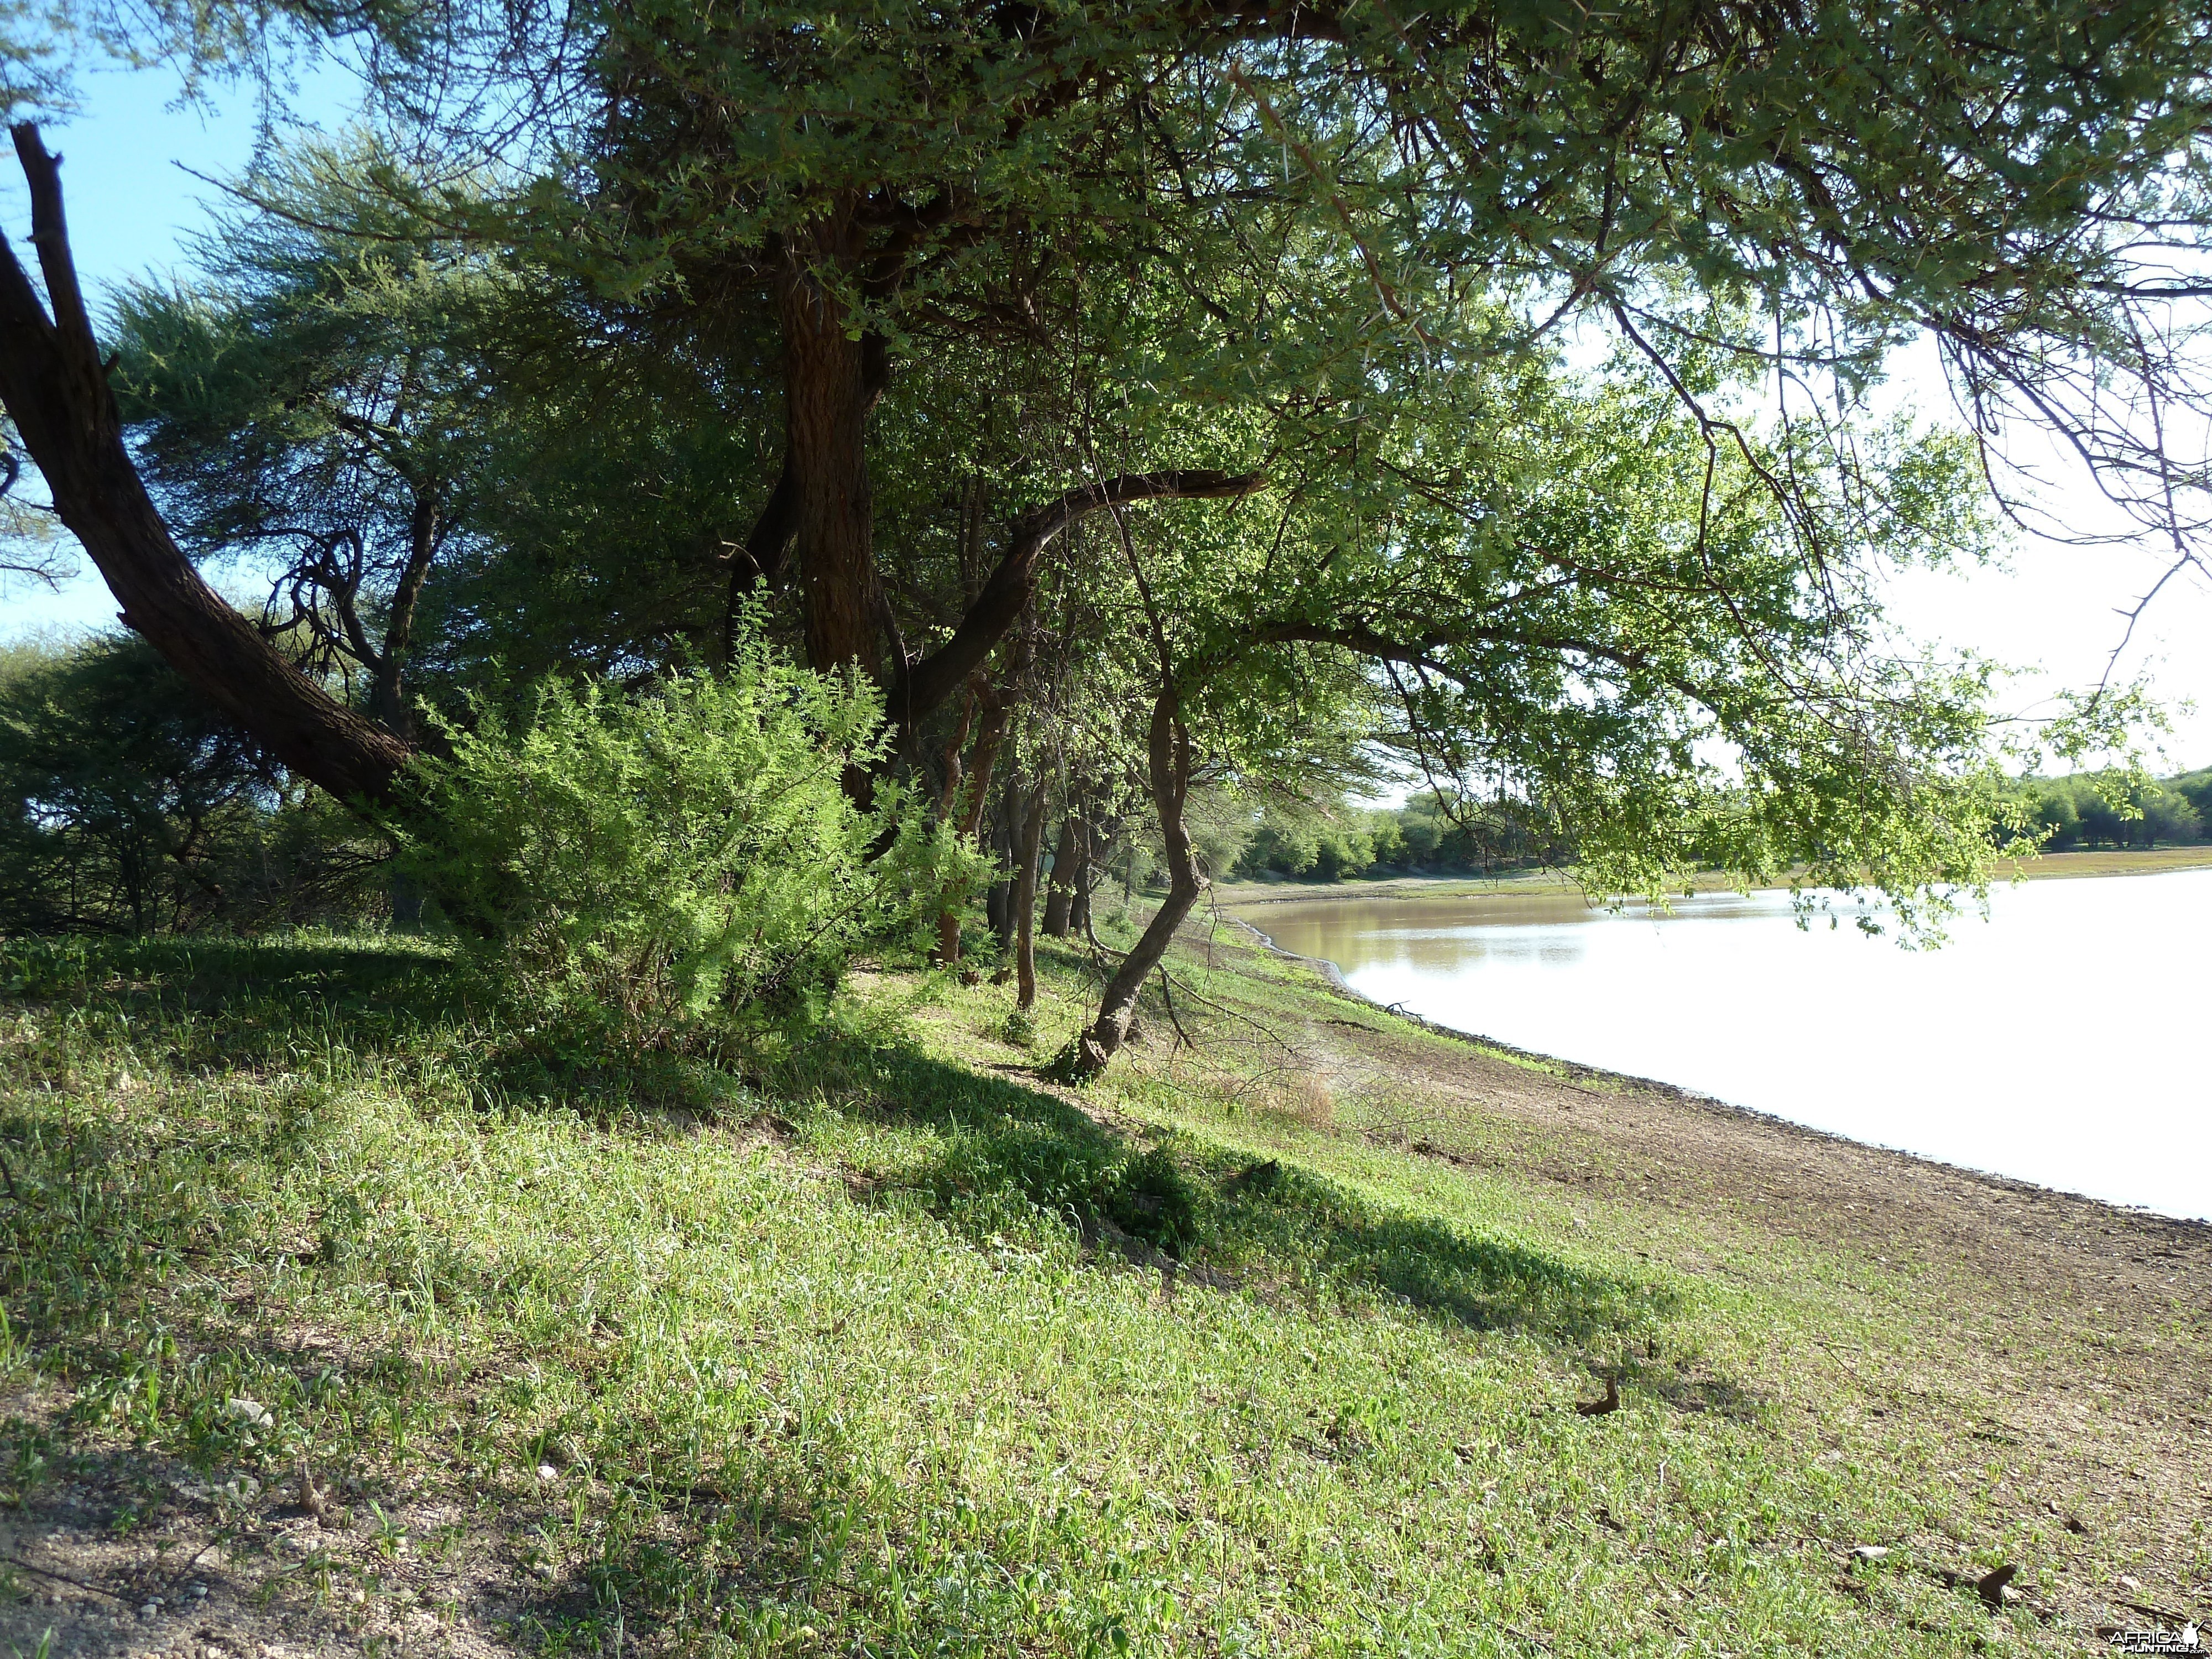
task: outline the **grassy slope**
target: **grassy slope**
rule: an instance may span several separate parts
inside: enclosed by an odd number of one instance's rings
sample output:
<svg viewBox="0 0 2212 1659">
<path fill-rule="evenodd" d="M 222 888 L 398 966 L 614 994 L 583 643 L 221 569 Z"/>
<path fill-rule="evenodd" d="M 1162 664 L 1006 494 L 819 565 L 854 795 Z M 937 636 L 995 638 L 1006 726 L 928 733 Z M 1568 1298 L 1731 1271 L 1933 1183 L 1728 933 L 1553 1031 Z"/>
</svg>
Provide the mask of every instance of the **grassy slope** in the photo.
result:
<svg viewBox="0 0 2212 1659">
<path fill-rule="evenodd" d="M 1206 984 L 1228 1006 L 1177 1010 L 1203 1053 L 1180 1052 L 1161 1010 L 1133 1063 L 1079 1098 L 1028 1072 L 1080 1015 L 1083 964 L 1053 954 L 1033 1047 L 1006 1043 L 1006 992 L 905 971 L 863 977 L 835 1031 L 760 1061 L 750 1080 L 680 1067 L 547 1066 L 448 998 L 436 956 L 409 945 L 335 939 L 0 957 L 0 1128 L 18 1200 L 5 1206 L 12 1502 L 149 1455 L 270 1483 L 204 1522 L 258 1597 L 357 1634 L 386 1629 L 393 1605 L 529 1650 L 604 1650 L 613 1632 L 659 1650 L 807 1653 L 1926 1653 L 2045 1649 L 2058 1634 L 2023 1606 L 1998 1613 L 1896 1563 L 1847 1570 L 1853 1543 L 1948 1537 L 1960 1565 L 2033 1559 L 2051 1526 L 2005 1502 L 2006 1458 L 1926 1413 L 1881 1413 L 1882 1385 L 1825 1356 L 1897 1352 L 1941 1313 L 1904 1273 L 1711 1213 L 1595 1200 L 1514 1171 L 1546 1156 L 1540 1132 L 1473 1127 L 1510 1156 L 1456 1166 L 1376 1144 L 1388 1091 L 1331 1089 L 1266 1034 L 1323 1024 L 1345 1009 L 1302 972 L 1217 947 Z M 303 1458 L 352 1506 L 354 1524 L 285 1555 L 270 1500 Z M 1627 1380 L 1618 1413 L 1579 1417 L 1601 1373 Z M 1663 1260 L 1694 1246 L 1722 1271 L 1686 1274 Z M 273 1424 L 251 1427 L 227 1401 L 267 1403 Z M 151 1489 L 125 1527 L 173 1502 Z"/>
</svg>

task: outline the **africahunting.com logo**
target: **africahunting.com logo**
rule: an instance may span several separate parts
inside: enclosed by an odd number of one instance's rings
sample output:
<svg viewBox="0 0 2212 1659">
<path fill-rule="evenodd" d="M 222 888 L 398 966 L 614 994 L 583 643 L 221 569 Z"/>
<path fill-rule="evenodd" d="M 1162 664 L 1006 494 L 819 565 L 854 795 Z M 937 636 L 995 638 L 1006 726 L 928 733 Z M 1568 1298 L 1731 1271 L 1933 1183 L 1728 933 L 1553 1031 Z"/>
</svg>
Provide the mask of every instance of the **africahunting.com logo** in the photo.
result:
<svg viewBox="0 0 2212 1659">
<path fill-rule="evenodd" d="M 2151 1628 L 2123 1630 L 2113 1632 L 2110 1638 L 2112 1652 L 2129 1655 L 2174 1655 L 2203 1656 L 2212 1652 L 2202 1644 L 2198 1626 L 2191 1620 L 2175 1631 L 2161 1626 Z"/>
</svg>

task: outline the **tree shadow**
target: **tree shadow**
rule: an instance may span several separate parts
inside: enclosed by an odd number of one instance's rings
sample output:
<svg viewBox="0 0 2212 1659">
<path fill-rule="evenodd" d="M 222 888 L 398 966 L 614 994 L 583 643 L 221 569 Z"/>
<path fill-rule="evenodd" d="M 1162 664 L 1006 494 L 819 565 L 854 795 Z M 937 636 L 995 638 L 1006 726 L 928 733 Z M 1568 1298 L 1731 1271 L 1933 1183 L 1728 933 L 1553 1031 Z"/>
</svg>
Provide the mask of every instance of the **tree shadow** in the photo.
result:
<svg viewBox="0 0 2212 1659">
<path fill-rule="evenodd" d="M 133 1043 L 149 1044 L 181 1070 L 298 1071 L 302 1054 L 337 1046 L 360 1052 L 403 1046 L 440 1025 L 468 1024 L 486 1000 L 437 945 L 416 938 L 347 939 L 304 935 L 256 939 L 194 935 L 175 939 L 0 939 L 0 998 L 120 1016 L 130 1023 Z"/>
<path fill-rule="evenodd" d="M 255 938 L 0 939 L 0 999 L 112 1008 L 131 1024 L 134 1036 L 182 1069 L 296 1070 L 301 1056 L 321 1048 L 420 1055 L 427 1037 L 454 1071 L 477 1085 L 482 1103 L 511 1107 L 572 1109 L 601 1124 L 641 1116 L 697 1123 L 755 1107 L 744 1079 L 708 1062 L 678 1053 L 612 1053 L 591 1033 L 553 1025 L 520 1027 L 501 1013 L 495 992 L 462 969 L 437 942 L 413 936 L 327 938 L 310 934 Z"/>
<path fill-rule="evenodd" d="M 941 1219 L 985 1234 L 1000 1225 L 1009 1200 L 1054 1217 L 1089 1242 L 1122 1245 L 1121 1254 L 1207 1283 L 1226 1283 L 1247 1273 L 1383 1295 L 1471 1329 L 1526 1331 L 1567 1343 L 1645 1327 L 1670 1312 L 1674 1299 L 1666 1288 L 1589 1269 L 1521 1243 L 1465 1232 L 1439 1219 L 1394 1208 L 1309 1170 L 1273 1160 L 1250 1165 L 1224 1150 L 1165 1131 L 1148 1139 L 1108 1127 L 1060 1097 L 1004 1078 L 980 1076 L 903 1048 L 876 1048 L 864 1064 L 873 1082 L 864 1104 L 875 1117 L 931 1132 L 931 1157 L 883 1183 L 856 1182 L 857 1192 L 876 1201 L 921 1200 Z"/>
<path fill-rule="evenodd" d="M 1364 1196 L 1311 1171 L 1270 1161 L 1249 1167 L 1227 1150 L 1182 1136 L 1109 1127 L 1062 1098 L 1015 1079 L 961 1069 L 897 1042 L 823 1030 L 791 1046 L 777 1070 L 793 1099 L 811 1091 L 857 1098 L 878 1116 L 928 1132 L 925 1159 L 885 1184 L 855 1180 L 854 1190 L 884 1200 L 895 1193 L 981 1237 L 1003 1226 L 1010 1207 L 1043 1217 L 1135 1260 L 1208 1283 L 1244 1274 L 1384 1295 L 1473 1329 L 1532 1331 L 1565 1342 L 1641 1328 L 1671 1310 L 1666 1289 L 1582 1266 L 1521 1242 L 1477 1234 Z M 471 987 L 437 945 L 409 938 L 325 940 L 308 936 L 271 940 L 17 941 L 0 947 L 0 990 L 28 1000 L 103 997 L 191 1050 L 197 1065 L 296 1064 L 302 1033 L 364 1050 L 392 1044 L 441 1020 L 467 1019 Z M 688 1123 L 760 1111 L 759 1080 L 681 1056 L 569 1054 L 550 1039 L 477 1030 L 470 1064 L 489 1101 L 574 1111 L 600 1121 L 675 1116 Z M 307 1133 L 295 1114 L 271 1130 Z"/>
<path fill-rule="evenodd" d="M 1595 1375 L 1615 1379 L 1687 1416 L 1715 1415 L 1737 1423 L 1752 1424 L 1764 1420 L 1772 1410 L 1772 1399 L 1764 1392 L 1718 1376 L 1699 1374 L 1686 1362 L 1641 1361 L 1631 1355 L 1618 1363 L 1593 1366 Z"/>
<path fill-rule="evenodd" d="M 428 1012 L 450 1012 L 462 994 L 447 953 L 433 941 L 400 933 L 378 938 L 306 934 L 238 937 L 210 934 L 173 938 L 0 939 L 0 994 L 41 1001 L 105 993 L 126 996 L 158 992 L 169 1005 L 209 1009 L 264 997 L 310 997 L 358 1016 L 374 1016 L 398 1003 Z"/>
<path fill-rule="evenodd" d="M 817 1032 L 779 1061 L 782 1097 L 827 1092 L 905 1132 L 896 1175 L 863 1188 L 873 1200 L 915 1202 L 981 1243 L 1013 1212 L 1189 1279 L 1382 1298 L 1464 1328 L 1530 1332 L 1565 1344 L 1636 1328 L 1669 1310 L 1665 1291 L 1389 1206 L 1293 1164 L 1249 1161 L 1189 1138 L 1103 1124 L 1068 1101 L 1012 1078 L 978 1075 L 896 1044 Z M 702 1608 L 744 1622 L 741 1639 L 759 1647 L 800 1643 L 811 1596 L 862 1573 L 884 1520 L 883 1498 L 840 1480 L 793 1440 L 759 1445 L 739 1468 L 668 1468 L 650 1443 L 607 1442 L 595 1451 L 593 1502 L 631 1511 L 592 1559 L 569 1560 L 544 1581 L 519 1568 L 503 1579 L 498 1617 L 548 1649 L 604 1651 L 615 1632 L 647 1624 L 680 1633 Z M 22 1338 L 130 1409 L 154 1368 L 96 1324 L 103 1307 L 142 1306 L 155 1279 L 187 1265 L 197 1272 L 243 1244 L 266 1252 L 252 1217 L 225 1208 L 222 1165 L 309 1158 L 343 1097 L 305 1087 L 268 1091 L 265 1119 L 219 1124 L 195 1148 L 210 1176 L 183 1187 L 165 1179 L 160 1157 L 102 1115 L 0 1111 L 0 1131 L 26 1200 L 9 1206 L 18 1279 L 6 1286 Z M 438 952 L 410 945 L 188 940 L 118 947 L 39 964 L 13 952 L 0 961 L 46 973 L 53 991 L 18 985 L 14 994 L 112 998 L 149 1025 L 187 1011 L 220 1014 L 196 1023 L 195 1058 L 225 1065 L 257 1056 L 290 1069 L 303 1030 L 365 1051 L 440 1018 L 465 1014 L 465 992 Z M 402 1341 L 307 1357 L 257 1317 L 205 1334 L 236 1348 L 235 1367 L 190 1376 L 191 1352 L 157 1361 L 168 1406 L 160 1434 L 203 1468 L 257 1455 L 230 1398 L 248 1392 L 283 1421 L 341 1401 L 401 1414 L 499 1377 L 445 1375 Z M 535 1264 L 485 1258 L 413 1232 L 406 1261 L 380 1250 L 371 1208 L 336 1194 L 288 1249 L 318 1267 L 386 1276 L 396 1292 L 434 1296 L 448 1312 L 558 1290 Z M 641 1103 L 635 1066 L 603 1055 L 565 1070 L 517 1049 L 483 1063 L 483 1074 L 516 1103 L 603 1115 Z M 997 1604 L 952 1601 L 900 1614 L 922 1638 L 989 1626 Z M 486 1547 L 520 1562 L 534 1519 L 516 1504 L 492 1517 Z M 760 1103 L 747 1080 L 708 1069 L 683 1077 L 749 1112 Z M 291 1466 L 272 1456 L 259 1465 L 275 1485 Z M 362 1432 L 384 1432 L 385 1418 L 368 1412 Z"/>
</svg>

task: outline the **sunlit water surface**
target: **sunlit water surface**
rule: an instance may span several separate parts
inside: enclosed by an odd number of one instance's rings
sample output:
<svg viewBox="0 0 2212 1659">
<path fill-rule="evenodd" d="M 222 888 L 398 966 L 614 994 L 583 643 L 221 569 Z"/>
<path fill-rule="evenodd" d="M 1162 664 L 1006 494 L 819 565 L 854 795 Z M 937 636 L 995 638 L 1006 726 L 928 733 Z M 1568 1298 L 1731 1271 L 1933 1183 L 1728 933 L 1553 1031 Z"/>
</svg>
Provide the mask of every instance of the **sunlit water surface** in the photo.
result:
<svg viewBox="0 0 2212 1659">
<path fill-rule="evenodd" d="M 1942 950 L 1910 951 L 1851 927 L 1797 929 L 1785 894 L 1711 895 L 1677 902 L 1672 915 L 1591 909 L 1573 895 L 1329 900 L 1260 906 L 1248 914 L 1283 949 L 1335 962 L 1358 992 L 1455 1028 L 1541 1053 L 1656 1079 L 1854 1139 L 2174 1216 L 2212 1218 L 2212 1006 L 2206 969 L 2212 950 L 2212 870 L 2121 878 L 2043 880 L 1994 892 L 1990 921 L 1961 916 Z"/>
</svg>

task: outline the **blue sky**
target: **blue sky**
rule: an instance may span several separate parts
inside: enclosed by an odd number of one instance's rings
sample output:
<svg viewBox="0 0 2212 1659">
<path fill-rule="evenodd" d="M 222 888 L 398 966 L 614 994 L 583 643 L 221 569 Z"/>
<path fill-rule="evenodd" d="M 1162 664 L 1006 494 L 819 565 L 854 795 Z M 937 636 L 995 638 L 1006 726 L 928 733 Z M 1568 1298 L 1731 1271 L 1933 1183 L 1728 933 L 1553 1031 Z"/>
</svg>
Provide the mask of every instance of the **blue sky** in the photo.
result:
<svg viewBox="0 0 2212 1659">
<path fill-rule="evenodd" d="M 189 234 L 207 225 L 207 206 L 220 192 L 193 173 L 220 180 L 249 167 L 260 131 L 258 106 L 249 94 L 217 95 L 212 107 L 176 107 L 177 79 L 171 71 L 106 71 L 84 76 L 82 113 L 48 131 L 48 143 L 64 155 L 64 180 L 79 270 L 94 293 L 128 276 L 181 266 Z M 1963 577 L 1911 574 L 1893 584 L 1893 612 L 1912 635 L 1951 647 L 1970 647 L 2006 663 L 2045 671 L 2008 689 L 2003 701 L 2014 712 L 2033 713 L 2057 685 L 2094 684 L 2123 631 L 2120 613 L 2157 578 L 2161 566 L 2149 555 L 2082 551 L 2027 539 L 2013 550 L 2008 571 L 1982 571 Z M 2180 716 L 2169 757 L 2178 766 L 2212 764 L 2212 587 L 2194 575 L 2169 586 L 2128 651 L 2123 671 L 2149 670 L 2163 696 L 2199 704 L 2195 714 Z M 0 641 L 47 630 L 102 626 L 112 617 L 112 605 L 88 567 L 58 594 L 15 587 L 0 595 Z M 356 104 L 346 71 L 328 65 L 305 76 L 292 105 L 325 127 L 343 126 Z M 27 228 L 24 191 L 11 166 L 0 167 L 0 222 L 19 240 Z M 1940 384 L 1908 365 L 1897 385 L 1901 400 L 1943 407 Z M 2063 517 L 2094 522 L 2087 491 L 2060 489 L 2052 499 Z"/>
</svg>

